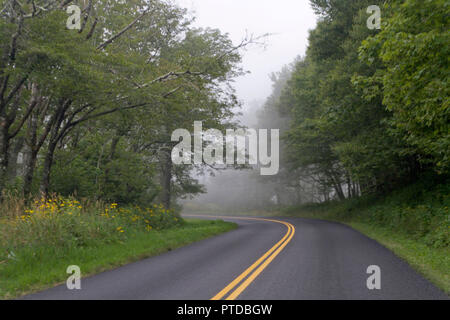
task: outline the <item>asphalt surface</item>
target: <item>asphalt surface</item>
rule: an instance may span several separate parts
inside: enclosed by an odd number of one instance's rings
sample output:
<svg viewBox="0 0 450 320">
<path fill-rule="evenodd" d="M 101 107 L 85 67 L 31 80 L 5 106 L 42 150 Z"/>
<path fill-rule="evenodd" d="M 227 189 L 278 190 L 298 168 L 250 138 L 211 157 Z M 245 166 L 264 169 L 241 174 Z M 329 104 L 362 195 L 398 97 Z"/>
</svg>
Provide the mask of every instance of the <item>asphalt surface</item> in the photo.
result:
<svg viewBox="0 0 450 320">
<path fill-rule="evenodd" d="M 237 298 L 245 300 L 350 299 L 448 299 L 448 296 L 416 272 L 407 264 L 381 245 L 349 227 L 336 223 L 296 218 L 288 219 L 275 219 L 291 223 L 295 228 L 295 234 L 291 240 Z M 81 279 L 82 290 L 69 290 L 63 285 L 38 293 L 26 296 L 23 299 L 54 300 L 77 299 L 123 300 L 133 299 L 172 300 L 209 300 L 220 292 L 285 236 L 288 229 L 284 224 L 257 220 L 230 220 L 239 224 L 239 228 L 231 232 L 198 242 L 170 252 L 90 277 Z M 371 264 L 381 267 L 381 290 L 369 290 L 366 283 L 369 276 L 366 271 Z"/>
</svg>

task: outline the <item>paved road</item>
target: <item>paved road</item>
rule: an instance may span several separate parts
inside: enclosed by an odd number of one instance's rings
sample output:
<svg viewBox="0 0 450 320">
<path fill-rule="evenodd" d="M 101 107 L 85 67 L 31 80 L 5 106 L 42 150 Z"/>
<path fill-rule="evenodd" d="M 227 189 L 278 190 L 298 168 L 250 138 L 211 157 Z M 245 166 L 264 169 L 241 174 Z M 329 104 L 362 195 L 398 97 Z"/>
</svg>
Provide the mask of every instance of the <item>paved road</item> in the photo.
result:
<svg viewBox="0 0 450 320">
<path fill-rule="evenodd" d="M 164 299 L 186 300 L 219 298 L 291 300 L 298 299 L 448 299 L 448 296 L 418 274 L 405 263 L 384 247 L 349 227 L 336 223 L 296 218 L 288 219 L 278 222 L 262 220 L 229 220 L 240 224 L 238 229 L 216 237 L 195 243 L 179 249 L 82 280 L 82 291 L 69 291 L 65 285 L 25 297 L 25 299 Z M 366 271 L 369 265 L 378 265 L 381 269 L 381 290 L 368 290 L 366 282 L 369 276 Z"/>
</svg>

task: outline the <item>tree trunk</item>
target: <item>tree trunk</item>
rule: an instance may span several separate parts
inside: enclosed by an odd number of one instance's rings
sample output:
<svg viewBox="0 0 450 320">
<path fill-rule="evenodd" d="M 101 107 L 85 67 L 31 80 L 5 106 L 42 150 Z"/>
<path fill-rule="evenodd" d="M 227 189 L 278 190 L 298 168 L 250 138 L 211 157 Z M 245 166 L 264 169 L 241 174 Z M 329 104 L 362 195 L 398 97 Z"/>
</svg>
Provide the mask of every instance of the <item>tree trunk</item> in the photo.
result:
<svg viewBox="0 0 450 320">
<path fill-rule="evenodd" d="M 353 186 L 350 176 L 347 176 L 347 190 L 348 188 L 347 196 L 349 199 L 354 197 L 355 196 L 354 193 Z"/>
<path fill-rule="evenodd" d="M 25 196 L 26 196 L 30 195 L 32 190 L 31 189 L 34 175 L 34 171 L 36 166 L 38 152 L 35 152 L 33 149 L 25 160 L 24 165 L 24 181 L 23 192 Z"/>
<path fill-rule="evenodd" d="M 23 148 L 25 139 L 22 137 L 20 137 L 15 139 L 15 141 L 11 141 L 9 149 L 7 176 L 7 180 L 6 178 L 7 183 L 13 183 L 15 182 L 17 177 L 23 175 L 17 170 L 19 169 L 18 162 L 19 154 Z"/>
<path fill-rule="evenodd" d="M 0 117 L 0 199 L 6 184 L 7 177 L 7 173 L 9 158 L 9 153 L 10 139 L 8 131 L 9 131 L 9 125 L 8 120 L 4 117 Z"/>
<path fill-rule="evenodd" d="M 118 132 L 116 134 L 112 140 L 109 154 L 107 158 L 107 164 L 108 164 L 105 169 L 104 178 L 105 185 L 107 185 L 110 181 L 110 166 L 112 161 L 114 160 L 117 148 L 117 146 L 121 138 L 121 137 Z"/>
<path fill-rule="evenodd" d="M 54 157 L 54 153 L 58 144 L 65 136 L 69 131 L 69 127 L 67 124 L 63 126 L 62 125 L 66 112 L 72 103 L 72 101 L 62 99 L 60 105 L 54 115 L 54 120 L 52 120 L 52 126 L 47 152 L 44 163 L 41 185 L 40 186 L 40 191 L 46 198 L 49 193 L 50 181 L 51 169 L 53 162 Z"/>
<path fill-rule="evenodd" d="M 336 192 L 338 197 L 341 201 L 346 199 L 345 194 L 344 194 L 340 180 L 332 173 L 329 176 L 332 182 L 332 184 Z"/>
<path fill-rule="evenodd" d="M 162 203 L 166 210 L 171 209 L 171 193 L 172 167 L 172 163 L 171 154 L 170 150 L 162 149 L 159 153 L 159 160 L 161 169 L 160 180 L 161 185 L 162 189 L 160 197 Z"/>
<path fill-rule="evenodd" d="M 53 163 L 54 153 L 57 145 L 57 141 L 53 141 L 49 144 L 48 148 L 44 163 L 42 179 L 40 188 L 40 192 L 46 196 L 48 196 L 49 192 L 50 180 L 51 168 Z"/>
</svg>

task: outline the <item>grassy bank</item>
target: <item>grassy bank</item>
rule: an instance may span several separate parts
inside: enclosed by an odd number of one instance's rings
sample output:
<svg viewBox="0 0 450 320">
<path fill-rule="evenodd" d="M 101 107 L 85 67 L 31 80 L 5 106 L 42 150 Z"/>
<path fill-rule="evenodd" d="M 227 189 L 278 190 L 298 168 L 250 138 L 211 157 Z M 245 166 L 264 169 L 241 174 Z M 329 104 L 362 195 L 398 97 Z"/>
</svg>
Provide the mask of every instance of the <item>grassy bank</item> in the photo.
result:
<svg viewBox="0 0 450 320">
<path fill-rule="evenodd" d="M 366 197 L 339 202 L 333 202 L 285 208 L 277 212 L 278 215 L 330 220 L 345 223 L 374 239 L 391 250 L 397 255 L 405 260 L 415 269 L 446 292 L 450 294 L 450 217 L 449 213 L 450 201 L 450 186 L 447 182 L 438 184 L 431 180 L 425 180 L 394 192 L 389 195 L 381 197 Z"/>
<path fill-rule="evenodd" d="M 160 205 L 154 205 L 148 208 L 119 208 L 117 204 L 103 205 L 84 204 L 74 199 L 55 198 L 47 200 L 37 200 L 23 212 L 11 210 L 8 215 L 0 215 L 0 298 L 5 299 L 15 298 L 21 295 L 51 287 L 66 280 L 68 276 L 66 270 L 69 265 L 76 265 L 80 267 L 83 276 L 90 275 L 171 250 L 233 229 L 235 224 L 219 221 L 182 220 L 176 213 L 165 210 Z"/>
<path fill-rule="evenodd" d="M 93 244 L 87 247 L 61 248 L 43 247 L 37 248 L 29 247 L 16 251 L 16 258 L 0 265 L 0 299 L 10 299 L 28 293 L 51 287 L 59 283 L 63 283 L 67 278 L 66 270 L 69 265 L 79 265 L 83 276 L 91 275 L 166 252 L 188 244 L 197 241 L 234 229 L 236 225 L 220 221 L 202 221 L 188 220 L 183 226 L 157 231 L 153 230 L 149 232 L 144 231 L 136 232 L 131 236 L 120 242 L 108 244 L 101 243 L 97 245 Z"/>
</svg>

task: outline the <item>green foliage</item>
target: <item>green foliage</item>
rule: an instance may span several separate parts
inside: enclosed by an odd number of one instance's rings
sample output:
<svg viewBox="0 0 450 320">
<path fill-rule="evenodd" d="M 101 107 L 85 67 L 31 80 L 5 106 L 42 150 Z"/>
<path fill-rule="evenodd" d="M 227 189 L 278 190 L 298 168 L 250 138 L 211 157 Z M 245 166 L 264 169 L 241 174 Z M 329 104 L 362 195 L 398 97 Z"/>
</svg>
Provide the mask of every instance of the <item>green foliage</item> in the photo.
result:
<svg viewBox="0 0 450 320">
<path fill-rule="evenodd" d="M 304 216 L 314 218 L 320 218 L 348 222 L 358 222 L 387 229 L 397 234 L 403 234 L 430 247 L 439 248 L 450 248 L 450 235 L 449 231 L 450 225 L 450 186 L 448 179 L 432 175 L 422 177 L 421 181 L 395 191 L 391 194 L 382 198 L 371 196 L 347 200 L 343 202 L 329 202 L 321 204 L 314 204 L 287 208 L 282 211 L 283 214 Z"/>
<path fill-rule="evenodd" d="M 124 136 L 115 147 L 114 153 L 111 157 L 112 140 L 110 135 L 91 134 L 80 141 L 78 145 L 71 148 L 58 150 L 55 156 L 55 164 L 52 169 L 52 178 L 51 191 L 66 196 L 73 195 L 84 198 L 96 198 L 111 202 L 115 201 L 123 204 L 133 203 L 145 205 L 152 202 L 158 192 L 158 187 L 153 179 L 155 172 L 155 166 L 144 159 L 141 153 L 135 153 L 127 146 L 128 140 Z"/>
<path fill-rule="evenodd" d="M 187 173 L 193 168 L 172 168 L 178 176 L 168 178 L 174 185 L 170 188 L 157 181 L 165 174 L 163 168 L 173 164 L 163 163 L 161 154 L 172 147 L 171 132 L 178 128 L 190 128 L 195 120 L 204 120 L 204 126 L 220 128 L 230 122 L 239 103 L 230 84 L 233 78 L 242 74 L 240 49 L 253 40 L 247 39 L 239 46 L 234 45 L 227 34 L 222 34 L 219 30 L 194 28 L 186 10 L 169 1 L 75 1 L 82 7 L 82 30 L 70 30 L 65 26 L 68 16 L 65 9 L 71 2 L 62 3 L 39 1 L 22 3 L 11 1 L 0 1 L 0 147 L 0 193 L 12 186 L 11 180 L 22 181 L 21 190 L 25 195 L 55 192 L 66 196 L 73 195 L 123 203 L 150 203 L 161 193 L 170 193 L 174 199 L 201 192 L 202 188 Z M 22 173 L 18 173 L 10 158 L 10 147 L 16 144 L 25 153 Z"/>
<path fill-rule="evenodd" d="M 450 13 L 450 8 L 447 0 L 428 1 L 412 0 L 394 2 L 389 8 L 390 16 L 386 20 L 380 33 L 364 41 L 361 50 L 361 58 L 369 63 L 377 59 L 381 60 L 383 65 L 372 82 L 379 81 L 382 87 L 383 102 L 393 114 L 391 123 L 406 142 L 415 148 L 415 152 L 421 155 L 421 160 L 432 165 L 436 171 L 443 173 L 448 172 L 449 168 L 450 132 L 449 90 L 448 79 L 450 74 L 449 63 L 450 24 L 448 17 Z"/>
<path fill-rule="evenodd" d="M 415 180 L 423 172 L 430 169 L 442 174 L 448 173 L 449 128 L 448 84 L 448 51 L 449 35 L 448 20 L 449 8 L 445 1 L 353 1 L 311 0 L 311 5 L 320 18 L 316 28 L 310 32 L 309 45 L 306 56 L 297 62 L 290 78 L 285 84 L 275 104 L 268 100 L 267 106 L 277 110 L 281 115 L 290 117 L 290 127 L 284 136 L 286 164 L 287 170 L 301 172 L 297 178 L 308 184 L 314 181 L 317 193 L 324 192 L 323 199 L 332 198 L 349 198 L 368 193 L 384 194 L 401 185 Z M 369 5 L 379 5 L 382 9 L 382 31 L 369 30 L 366 25 L 368 17 L 366 10 Z M 289 178 L 285 183 L 291 183 Z"/>
</svg>

